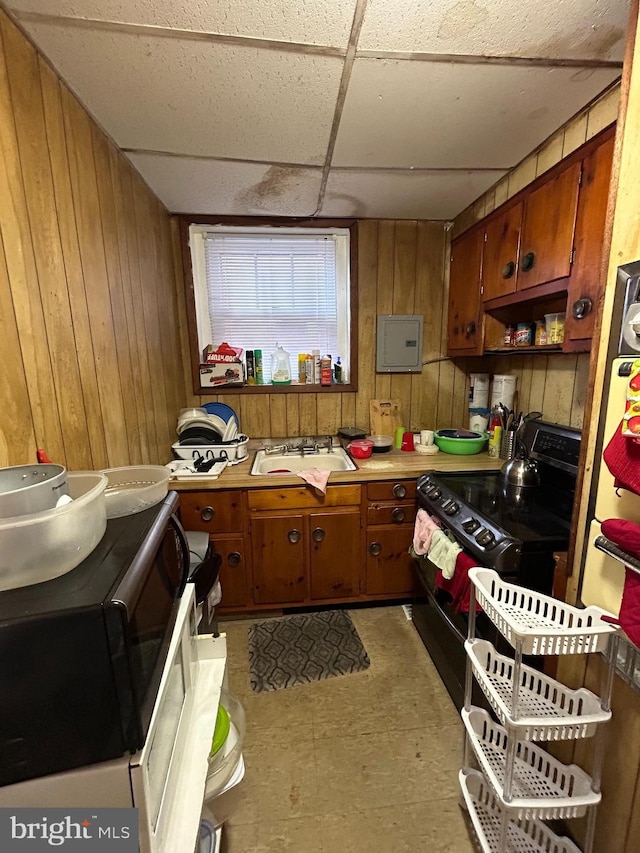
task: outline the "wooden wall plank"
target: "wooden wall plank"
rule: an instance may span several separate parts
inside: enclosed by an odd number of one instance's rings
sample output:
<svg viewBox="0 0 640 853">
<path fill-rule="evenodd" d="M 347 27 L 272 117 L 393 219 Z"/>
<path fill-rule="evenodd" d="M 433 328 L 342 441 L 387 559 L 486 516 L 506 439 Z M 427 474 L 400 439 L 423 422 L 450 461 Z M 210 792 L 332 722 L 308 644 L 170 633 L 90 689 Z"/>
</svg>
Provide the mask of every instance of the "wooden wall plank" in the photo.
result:
<svg viewBox="0 0 640 853">
<path fill-rule="evenodd" d="M 186 308 L 186 298 L 183 275 L 183 263 L 178 221 L 177 217 L 172 216 L 170 220 L 172 249 L 174 264 L 174 277 L 177 303 L 178 323 L 184 394 L 184 407 L 199 406 L 199 397 L 193 393 L 193 387 L 190 364 L 189 341 Z"/>
<path fill-rule="evenodd" d="M 288 432 L 286 402 L 286 395 L 282 394 L 270 395 L 270 434 L 277 435 L 287 436 Z"/>
<path fill-rule="evenodd" d="M 55 195 L 55 202 L 74 331 L 76 351 L 89 438 L 89 448 L 93 464 L 89 466 L 98 469 L 108 467 L 104 429 L 97 382 L 97 374 L 77 232 L 71 185 L 59 80 L 49 66 L 40 58 L 40 78 L 43 97 L 48 147 Z"/>
<path fill-rule="evenodd" d="M 51 363 L 53 383 L 50 393 L 50 405 L 57 406 L 65 449 L 65 458 L 70 468 L 81 469 L 91 467 L 87 427 L 77 360 L 68 292 L 54 198 L 53 184 L 48 151 L 37 53 L 15 28 L 9 26 L 2 29 L 21 165 L 25 198 L 31 235 L 39 235 L 32 242 L 45 326 L 46 341 L 41 341 L 41 347 L 57 352 Z"/>
<path fill-rule="evenodd" d="M 8 34 L 16 30 L 6 17 L 2 15 L 2 51 L 0 55 L 0 152 L 0 232 L 4 245 L 6 265 L 20 342 L 20 349 L 29 397 L 31 413 L 37 445 L 45 447 L 53 459 L 66 459 L 61 427 L 57 406 L 51 406 L 51 390 L 53 386 L 53 373 L 46 345 L 46 328 L 34 256 L 9 87 L 4 45 Z M 19 459 L 25 464 L 33 459 Z"/>
<path fill-rule="evenodd" d="M 358 267 L 360 280 L 358 291 L 358 327 L 359 331 L 358 352 L 358 377 L 359 387 L 355 407 L 355 423 L 341 423 L 346 426 L 355 425 L 368 431 L 369 427 L 369 401 L 376 396 L 374 355 L 375 351 L 378 260 L 378 238 L 379 228 L 376 220 L 358 222 Z"/>
<path fill-rule="evenodd" d="M 393 314 L 393 282 L 395 262 L 395 234 L 396 222 L 391 220 L 383 220 L 378 223 L 378 264 L 377 271 L 375 315 Z M 375 374 L 375 398 L 385 399 L 391 396 L 391 377 L 387 374 Z M 371 360 L 375 360 L 375 338 L 374 336 L 373 348 L 369 356 Z M 374 328 L 377 320 L 374 316 Z"/>
<path fill-rule="evenodd" d="M 414 313 L 416 282 L 417 221 L 413 220 L 397 221 L 394 231 L 394 257 L 392 313 L 399 315 L 410 315 Z M 390 397 L 407 401 L 407 407 L 406 426 L 410 429 L 410 404 L 412 380 L 412 374 L 406 373 L 392 373 L 390 377 Z"/>
</svg>

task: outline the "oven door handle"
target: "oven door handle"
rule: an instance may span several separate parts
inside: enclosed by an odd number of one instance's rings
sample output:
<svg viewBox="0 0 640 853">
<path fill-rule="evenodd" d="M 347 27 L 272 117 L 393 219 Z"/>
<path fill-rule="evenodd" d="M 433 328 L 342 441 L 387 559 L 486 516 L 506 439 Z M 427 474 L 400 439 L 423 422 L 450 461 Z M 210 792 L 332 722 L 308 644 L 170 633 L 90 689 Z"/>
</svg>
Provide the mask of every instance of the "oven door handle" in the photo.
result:
<svg viewBox="0 0 640 853">
<path fill-rule="evenodd" d="M 432 591 L 429 587 L 424 587 L 424 589 L 430 602 L 436 609 L 443 619 L 449 628 L 462 643 L 466 642 L 467 637 L 463 635 L 437 601 Z"/>
</svg>

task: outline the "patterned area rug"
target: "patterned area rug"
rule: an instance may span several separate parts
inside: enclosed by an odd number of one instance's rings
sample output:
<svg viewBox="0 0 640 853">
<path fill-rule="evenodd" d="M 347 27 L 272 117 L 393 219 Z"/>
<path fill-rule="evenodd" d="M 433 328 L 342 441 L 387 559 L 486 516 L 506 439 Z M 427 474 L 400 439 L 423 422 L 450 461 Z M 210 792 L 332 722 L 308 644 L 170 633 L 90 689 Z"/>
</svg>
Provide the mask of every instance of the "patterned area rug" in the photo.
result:
<svg viewBox="0 0 640 853">
<path fill-rule="evenodd" d="M 253 624 L 249 629 L 249 654 L 251 687 L 256 692 L 266 692 L 363 670 L 369 667 L 370 660 L 348 612 L 339 610 L 305 614 L 297 614 L 276 618 Z"/>
</svg>

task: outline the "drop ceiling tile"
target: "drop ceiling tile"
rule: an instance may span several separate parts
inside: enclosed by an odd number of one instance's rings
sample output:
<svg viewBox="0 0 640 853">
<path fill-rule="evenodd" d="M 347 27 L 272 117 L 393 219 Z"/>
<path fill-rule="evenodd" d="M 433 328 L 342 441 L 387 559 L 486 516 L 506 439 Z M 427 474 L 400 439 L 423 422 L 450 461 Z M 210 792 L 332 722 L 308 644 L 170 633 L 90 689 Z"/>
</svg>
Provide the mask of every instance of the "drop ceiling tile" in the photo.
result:
<svg viewBox="0 0 640 853">
<path fill-rule="evenodd" d="M 622 61 L 629 10 L 628 0 L 567 0 L 552 2 L 548 0 L 408 0 L 369 0 L 358 45 L 359 49 L 456 54 L 592 59 Z"/>
<path fill-rule="evenodd" d="M 331 170 L 321 211 L 322 216 L 354 216 L 362 218 L 421 219 L 451 219 L 502 177 L 505 172 L 497 171 L 468 171 L 416 172 L 408 171 L 380 172 L 361 170 Z"/>
<path fill-rule="evenodd" d="M 341 58 L 316 56 L 238 46 L 71 28 L 56 24 L 30 22 L 28 32 L 86 106 L 121 147 L 177 153 L 311 164 L 324 163 L 343 63 Z"/>
<path fill-rule="evenodd" d="M 507 168 L 514 165 L 612 82 L 619 75 L 612 69 L 592 69 L 494 66 L 391 60 L 357 59 L 354 66 L 337 137 L 333 165 L 350 166 L 449 168 Z"/>
<path fill-rule="evenodd" d="M 224 34 L 347 48 L 356 0 L 345 0 L 331 4 L 330 15 L 325 0 L 270 0 L 266 3 L 253 0 L 235 0 L 228 2 L 205 0 L 141 0 L 112 0 L 108 4 L 102 0 L 9 0 L 7 6 L 16 10 L 120 22 L 151 25 Z"/>
<path fill-rule="evenodd" d="M 309 216 L 316 210 L 322 174 L 320 169 L 297 168 L 226 162 L 189 158 L 131 154 L 130 160 L 170 212 L 194 213 L 217 215 Z"/>
</svg>

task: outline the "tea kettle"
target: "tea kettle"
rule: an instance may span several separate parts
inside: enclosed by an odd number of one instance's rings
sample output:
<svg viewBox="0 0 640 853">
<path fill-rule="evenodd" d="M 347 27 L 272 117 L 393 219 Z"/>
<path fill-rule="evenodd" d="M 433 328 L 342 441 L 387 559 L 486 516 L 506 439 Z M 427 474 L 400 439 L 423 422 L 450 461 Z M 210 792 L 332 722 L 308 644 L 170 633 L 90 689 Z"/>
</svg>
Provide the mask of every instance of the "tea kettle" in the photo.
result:
<svg viewBox="0 0 640 853">
<path fill-rule="evenodd" d="M 504 497 L 520 506 L 525 503 L 533 490 L 540 485 L 540 475 L 536 462 L 528 458 L 525 447 L 520 438 L 522 426 L 516 434 L 516 456 L 508 461 L 501 467 L 502 489 Z"/>
</svg>

